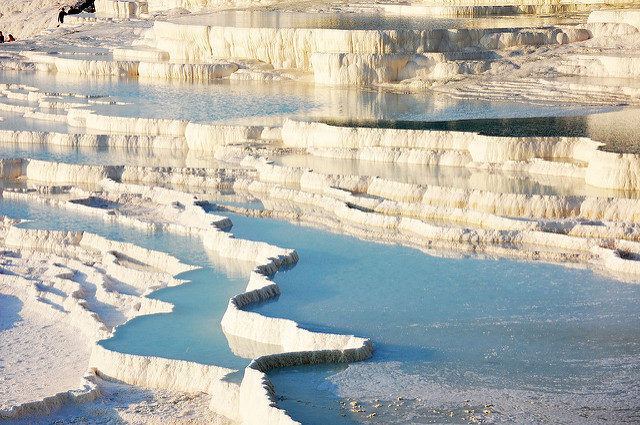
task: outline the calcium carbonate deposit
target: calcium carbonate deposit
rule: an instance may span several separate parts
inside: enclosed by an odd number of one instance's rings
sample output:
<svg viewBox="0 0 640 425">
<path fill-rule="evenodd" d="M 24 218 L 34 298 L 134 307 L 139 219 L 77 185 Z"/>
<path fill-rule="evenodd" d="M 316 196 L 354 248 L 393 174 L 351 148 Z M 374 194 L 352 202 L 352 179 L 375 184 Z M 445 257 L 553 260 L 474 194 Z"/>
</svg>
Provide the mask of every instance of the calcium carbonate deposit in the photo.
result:
<svg viewBox="0 0 640 425">
<path fill-rule="evenodd" d="M 178 0 L 6 1 L 0 7 L 0 254 L 0 422 L 10 424 L 92 423 L 171 424 L 398 424 L 413 423 L 622 424 L 640 422 L 640 56 L 640 3 L 633 0 L 500 0 L 319 2 Z"/>
</svg>

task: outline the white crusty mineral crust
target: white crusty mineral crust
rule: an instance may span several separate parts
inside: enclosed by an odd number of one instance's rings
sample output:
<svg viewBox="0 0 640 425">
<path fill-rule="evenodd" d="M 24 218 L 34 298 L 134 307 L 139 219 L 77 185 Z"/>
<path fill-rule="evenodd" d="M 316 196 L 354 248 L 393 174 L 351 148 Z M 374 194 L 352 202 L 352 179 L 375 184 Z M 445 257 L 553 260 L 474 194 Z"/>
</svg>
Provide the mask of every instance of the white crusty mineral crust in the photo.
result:
<svg viewBox="0 0 640 425">
<path fill-rule="evenodd" d="M 246 411 L 242 406 L 248 400 L 262 400 L 262 395 L 271 387 L 263 370 L 279 365 L 326 361 L 354 361 L 370 357 L 372 349 L 371 344 L 366 338 L 310 332 L 300 328 L 290 320 L 268 318 L 240 309 L 247 304 L 279 294 L 277 286 L 266 277 L 283 265 L 297 261 L 297 254 L 292 250 L 283 249 L 264 243 L 239 239 L 209 226 L 209 230 L 199 232 L 206 247 L 222 256 L 251 261 L 255 264 L 246 292 L 233 298 L 222 322 L 227 333 L 241 336 L 254 335 L 256 342 L 267 341 L 283 346 L 286 351 L 302 351 L 294 355 L 287 352 L 263 358 L 257 365 L 264 369 L 258 373 L 265 378 L 257 383 L 250 379 L 241 385 L 227 383 L 223 378 L 232 370 L 188 362 L 116 353 L 99 346 L 94 347 L 90 364 L 100 374 L 132 384 L 182 391 L 202 391 L 220 396 L 212 399 L 212 407 L 221 413 L 247 423 L 264 423 L 263 416 Z M 86 255 L 87 250 L 102 251 L 114 262 L 118 259 L 109 252 L 119 252 L 149 264 L 179 273 L 189 268 L 166 255 L 136 247 L 130 244 L 115 242 L 87 233 L 20 229 L 13 227 L 9 232 L 6 244 L 21 249 L 35 249 L 77 255 Z M 107 181 L 101 183 L 112 190 L 144 193 L 160 202 L 176 199 L 193 202 L 193 196 L 166 189 L 141 187 Z M 261 402 L 261 411 L 271 417 L 290 420 L 286 413 L 278 409 L 270 398 Z M 66 202 L 57 205 L 88 212 L 90 205 Z M 139 314 L 166 311 L 165 302 L 155 308 L 141 306 Z M 115 263 L 105 268 L 117 277 L 126 272 Z M 4 196 L 19 198 L 33 195 L 5 191 Z M 116 214 L 113 219 L 118 220 L 125 218 Z M 128 274 L 130 279 L 138 275 L 134 272 Z M 79 316 L 77 322 L 88 323 Z M 244 403 L 239 395 L 244 393 Z"/>
<path fill-rule="evenodd" d="M 640 10 L 637 9 L 633 10 L 626 10 L 598 10 L 590 13 L 587 22 L 590 24 L 602 23 L 607 24 L 626 24 L 634 27 L 640 31 Z"/>
<path fill-rule="evenodd" d="M 339 127 L 321 123 L 286 120 L 283 126 L 282 137 L 285 146 L 307 149 L 311 153 L 334 158 L 355 158 L 383 162 L 417 163 L 460 166 L 479 168 L 487 164 L 500 164 L 505 170 L 518 169 L 532 173 L 582 178 L 589 184 L 595 187 L 620 190 L 634 190 L 640 186 L 640 161 L 636 154 L 619 154 L 598 150 L 602 144 L 586 138 L 557 137 L 553 138 L 527 137 L 502 137 L 481 135 L 476 133 L 424 130 L 407 130 L 355 127 Z M 582 168 L 573 163 L 562 163 L 562 161 L 572 160 L 587 165 Z M 556 158 L 555 162 L 543 161 Z"/>
<path fill-rule="evenodd" d="M 383 178 L 322 173 L 297 167 L 283 167 L 249 156 L 241 161 L 242 170 L 76 165 L 30 160 L 0 160 L 3 177 L 62 184 L 93 183 L 107 200 L 121 199 L 128 206 L 148 202 L 146 213 L 125 214 L 92 206 L 93 195 L 77 190 L 78 198 L 68 202 L 32 192 L 3 192 L 5 198 L 34 199 L 138 227 L 198 235 L 214 254 L 255 263 L 245 292 L 231 299 L 221 325 L 230 338 L 249 339 L 258 358 L 247 367 L 241 386 L 223 381 L 227 369 L 157 358 L 124 355 L 96 347 L 92 360 L 100 373 L 138 385 L 214 393 L 210 407 L 241 423 L 296 423 L 276 406 L 274 391 L 264 371 L 292 364 L 363 360 L 372 354 L 368 339 L 305 331 L 292 321 L 267 318 L 243 309 L 247 304 L 278 295 L 280 289 L 267 277 L 282 265 L 298 260 L 294 251 L 237 239 L 215 228 L 230 226 L 228 219 L 206 213 L 192 195 L 169 189 L 150 188 L 132 183 L 175 185 L 197 188 L 229 188 L 267 195 L 268 202 L 289 204 L 301 220 L 315 220 L 334 229 L 351 228 L 357 236 L 390 235 L 388 240 L 441 242 L 450 247 L 510 255 L 504 245 L 522 246 L 521 257 L 588 262 L 599 268 L 624 275 L 639 275 L 639 206 L 635 199 L 509 194 L 494 190 L 454 189 L 445 186 L 405 183 Z M 260 139 L 282 140 L 287 148 L 302 149 L 319 156 L 392 163 L 421 164 L 569 177 L 603 188 L 633 190 L 640 187 L 638 156 L 603 152 L 593 140 L 574 138 L 507 138 L 452 132 L 338 128 L 317 123 L 286 122 L 282 130 L 248 126 L 219 126 L 176 120 L 114 117 L 77 109 L 78 105 L 50 102 L 43 93 L 7 90 L 2 93 L 12 100 L 38 102 L 38 107 L 0 104 L 0 108 L 34 119 L 68 123 L 99 135 L 1 131 L 0 138 L 11 144 L 143 148 L 201 152 L 239 161 L 257 145 L 265 152 L 276 152 L 275 143 L 270 147 Z M 313 72 L 316 83 L 339 84 L 386 84 L 414 78 L 447 79 L 488 71 L 489 66 L 484 57 L 462 57 L 466 48 L 497 49 L 577 42 L 593 36 L 633 34 L 634 15 L 606 17 L 594 12 L 587 27 L 512 30 L 441 30 L 413 32 L 224 28 L 157 22 L 148 39 L 152 48 L 118 49 L 115 62 L 26 53 L 40 70 L 91 75 L 137 75 L 142 77 L 201 81 L 235 76 L 239 66 L 230 62 L 175 64 L 176 60 L 197 61 L 237 57 L 263 60 L 276 66 Z M 105 272 L 115 278 L 136 280 L 132 286 L 142 291 L 161 277 L 159 272 L 132 270 L 118 262 L 119 252 L 174 274 L 189 268 L 168 256 L 109 241 L 87 233 L 27 231 L 12 229 L 7 231 L 6 245 L 20 250 L 37 249 L 99 261 Z M 635 57 L 597 55 L 595 59 L 573 55 L 578 64 L 561 66 L 578 74 L 608 76 L 639 75 Z M 91 340 L 109 333 L 112 324 L 97 319 L 81 306 L 68 309 Z M 143 11 L 141 3 L 101 0 L 98 8 L 111 9 L 113 16 L 130 17 Z M 187 0 L 151 0 L 150 10 L 176 5 L 192 9 L 213 3 Z M 136 315 L 170 310 L 166 303 L 141 300 Z M 30 408 L 34 411 L 72 399 L 65 396 Z M 460 61 L 428 54 L 434 52 L 461 52 Z M 40 110 L 46 108 L 71 109 L 67 116 Z M 115 302 L 108 290 L 98 290 L 100 299 Z M 237 74 L 238 78 L 259 73 L 249 68 Z M 318 216 L 296 211 L 301 206 L 314 211 Z M 260 352 L 260 343 L 276 352 Z M 91 385 L 84 394 L 93 394 Z"/>
<path fill-rule="evenodd" d="M 74 333 L 87 347 L 77 346 L 72 353 L 61 353 L 65 346 L 44 348 L 43 356 L 58 355 L 63 356 L 48 363 L 61 368 L 41 372 L 46 376 L 64 373 L 79 377 L 79 385 L 62 377 L 50 376 L 54 381 L 35 394 L 14 394 L 0 411 L 0 418 L 15 418 L 27 415 L 52 413 L 64 404 L 84 403 L 92 400 L 100 394 L 91 370 L 83 377 L 89 358 L 90 349 L 98 340 L 111 337 L 114 327 L 139 315 L 171 312 L 172 305 L 162 301 L 144 297 L 149 291 L 183 282 L 170 276 L 192 269 L 169 255 L 141 248 L 129 243 L 111 241 L 90 233 L 17 228 L 10 223 L 10 228 L 3 230 L 4 246 L 22 255 L 9 256 L 3 265 L 16 275 L 4 275 L 0 287 L 3 293 L 17 293 L 24 304 L 20 314 L 27 323 L 21 329 L 33 322 L 40 323 L 38 339 L 49 344 L 49 331 L 55 339 L 57 327 L 72 328 Z M 147 267 L 133 269 L 127 266 L 130 259 Z M 120 282 L 127 283 L 127 292 L 119 292 Z M 32 344 L 31 351 L 38 352 L 38 344 Z M 59 336 L 71 342 L 72 338 L 61 333 Z M 66 366 L 66 357 L 75 364 Z M 13 377 L 19 386 L 21 377 Z M 60 391 L 66 385 L 72 389 Z M 25 382 L 26 392 L 31 384 Z M 35 311 L 37 318 L 28 315 Z M 11 346 L 17 351 L 20 344 Z M 21 353 L 13 352 L 11 358 Z M 53 389 L 57 392 L 45 394 Z M 23 332 L 25 338 L 31 337 Z M 3 196 L 11 195 L 6 191 Z"/>
<path fill-rule="evenodd" d="M 469 48 L 502 49 L 518 46 L 556 44 L 585 40 L 590 37 L 589 32 L 583 29 L 537 28 L 503 30 L 495 29 L 462 29 L 398 30 L 355 30 L 316 28 L 251 28 L 223 27 L 155 20 L 152 32 L 145 38 L 156 48 L 169 54 L 170 59 L 191 62 L 233 58 L 258 60 L 272 65 L 277 68 L 291 68 L 315 72 L 317 67 L 316 83 L 366 83 L 392 81 L 409 61 L 409 55 L 430 52 L 440 52 L 461 51 Z M 314 54 L 346 54 L 350 55 L 318 56 L 313 59 Z"/>
<path fill-rule="evenodd" d="M 148 13 L 148 1 L 122 0 L 95 0 L 95 8 L 97 15 L 102 16 L 116 18 L 128 18 L 139 17 L 141 14 Z"/>
</svg>

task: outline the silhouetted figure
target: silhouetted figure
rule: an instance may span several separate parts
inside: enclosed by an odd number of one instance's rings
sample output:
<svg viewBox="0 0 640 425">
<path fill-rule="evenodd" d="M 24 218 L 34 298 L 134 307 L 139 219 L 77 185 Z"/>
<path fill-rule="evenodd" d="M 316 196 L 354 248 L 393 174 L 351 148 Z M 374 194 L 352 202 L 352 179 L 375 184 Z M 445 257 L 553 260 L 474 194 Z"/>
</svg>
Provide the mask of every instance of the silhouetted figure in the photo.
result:
<svg viewBox="0 0 640 425">
<path fill-rule="evenodd" d="M 64 20 L 64 16 L 66 15 L 64 8 L 61 8 L 58 15 L 58 20 L 59 24 L 62 24 Z"/>
<path fill-rule="evenodd" d="M 8 41 L 10 42 L 15 41 L 15 38 L 11 35 L 13 34 L 9 34 L 8 37 Z"/>
<path fill-rule="evenodd" d="M 0 43 L 4 43 L 5 39 L 4 40 L 4 36 L 0 30 Z"/>
<path fill-rule="evenodd" d="M 95 12 L 95 0 L 79 0 L 76 4 L 68 8 L 69 9 L 62 8 L 59 10 L 58 19 L 59 24 L 63 24 L 65 15 L 71 15 L 78 14 L 84 11 L 91 12 Z"/>
</svg>

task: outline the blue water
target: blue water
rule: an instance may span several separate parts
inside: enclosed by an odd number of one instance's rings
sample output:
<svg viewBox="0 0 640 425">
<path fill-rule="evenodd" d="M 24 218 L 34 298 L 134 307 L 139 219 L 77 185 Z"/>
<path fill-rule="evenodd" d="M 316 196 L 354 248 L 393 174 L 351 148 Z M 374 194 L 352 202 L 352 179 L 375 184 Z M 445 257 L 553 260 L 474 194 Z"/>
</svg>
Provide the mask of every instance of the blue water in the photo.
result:
<svg viewBox="0 0 640 425">
<path fill-rule="evenodd" d="M 221 329 L 220 322 L 226 309 L 229 298 L 243 291 L 248 279 L 234 278 L 230 279 L 224 274 L 206 266 L 205 268 L 181 274 L 178 278 L 190 280 L 188 284 L 178 287 L 166 288 L 155 292 L 149 297 L 169 302 L 175 305 L 173 313 L 138 317 L 118 328 L 114 337 L 101 343 L 104 347 L 121 352 L 185 360 L 237 369 L 242 369 L 248 364 L 248 360 L 237 357 L 230 350 L 226 338 Z"/>
<path fill-rule="evenodd" d="M 200 266 L 200 269 L 184 273 L 177 277 L 191 281 L 179 286 L 158 290 L 148 297 L 175 304 L 173 313 L 138 317 L 118 328 L 113 338 L 102 342 L 102 346 L 124 353 L 179 359 L 234 368 L 244 368 L 248 361 L 233 355 L 219 324 L 230 297 L 244 290 L 248 277 L 239 275 L 228 277 L 220 261 L 205 250 L 200 239 L 163 232 L 144 232 L 128 226 L 104 222 L 98 218 L 31 202 L 2 199 L 0 203 L 0 214 L 11 217 L 34 220 L 21 225 L 25 227 L 58 230 L 90 231 L 113 240 L 131 242 L 143 247 L 169 253 L 185 263 Z"/>
<path fill-rule="evenodd" d="M 218 81 L 207 84 L 150 80 L 146 81 L 135 78 L 92 78 L 63 74 L 31 73 L 17 73 L 9 71 L 0 71 L 0 82 L 22 84 L 38 87 L 44 93 L 76 93 L 99 98 L 104 101 L 115 101 L 127 103 L 126 105 L 90 105 L 91 109 L 104 114 L 123 116 L 135 116 L 152 118 L 186 119 L 196 122 L 208 122 L 259 117 L 291 115 L 307 112 L 320 106 L 308 93 L 311 89 L 304 85 L 301 93 L 297 84 L 279 83 L 270 84 L 247 82 Z"/>
<path fill-rule="evenodd" d="M 313 330 L 352 334 L 372 338 L 376 349 L 373 359 L 356 365 L 320 365 L 290 368 L 270 372 L 283 406 L 304 423 L 346 423 L 366 421 L 364 415 L 348 412 L 337 403 L 345 397 L 390 401 L 399 397 L 430 398 L 431 408 L 453 403 L 449 408 L 463 416 L 463 398 L 508 408 L 500 391 L 533 393 L 555 419 L 552 400 L 568 394 L 572 398 L 566 410 L 571 419 L 575 409 L 600 395 L 629 404 L 640 399 L 636 385 L 640 344 L 640 286 L 626 284 L 583 270 L 546 264 L 506 260 L 434 257 L 403 246 L 378 244 L 277 220 L 232 216 L 235 236 L 258 240 L 297 250 L 301 258 L 295 267 L 274 275 L 283 292 L 276 300 L 253 306 L 252 310 L 268 316 L 290 318 Z M 119 328 L 113 338 L 101 344 L 121 352 L 188 360 L 242 369 L 247 361 L 232 354 L 219 325 L 229 297 L 245 289 L 246 276 L 205 251 L 198 239 L 165 233 L 149 233 L 87 216 L 37 204 L 3 199 L 0 203 L 0 214 L 34 220 L 26 227 L 91 231 L 112 239 L 130 241 L 148 248 L 168 252 L 188 263 L 204 267 L 179 276 L 192 281 L 184 285 L 155 292 L 152 297 L 176 304 L 174 313 L 139 317 Z M 379 411 L 378 419 L 390 423 L 406 423 L 409 411 Z M 422 406 L 411 406 L 411 417 L 426 422 L 426 418 L 444 419 Z"/>
<path fill-rule="evenodd" d="M 94 105 L 90 107 L 100 113 L 122 116 L 136 116 L 154 118 L 187 119 L 196 122 L 233 122 L 254 123 L 263 121 L 273 123 L 274 117 L 294 116 L 303 117 L 330 117 L 360 119 L 380 119 L 434 121 L 479 118 L 497 118 L 582 115 L 604 110 L 603 108 L 562 105 L 538 105 L 516 102 L 494 102 L 474 100 L 458 100 L 440 96 L 428 96 L 421 94 L 392 93 L 346 87 L 326 87 L 294 82 L 268 82 L 216 81 L 205 84 L 155 80 L 139 80 L 135 78 L 90 78 L 73 75 L 0 71 L 0 82 L 22 84 L 38 87 L 44 92 L 67 93 L 78 93 L 95 96 L 103 96 L 105 100 L 125 102 L 129 105 Z"/>
<path fill-rule="evenodd" d="M 291 318 L 310 329 L 353 334 L 372 338 L 376 349 L 373 359 L 362 366 L 306 366 L 270 372 L 278 393 L 286 398 L 280 405 L 292 411 L 294 417 L 309 423 L 325 423 L 327 415 L 335 422 L 363 418 L 338 416 L 336 398 L 356 393 L 356 397 L 394 400 L 398 397 L 431 397 L 435 407 L 457 398 L 451 394 L 465 393 L 477 396 L 478 389 L 486 389 L 485 402 L 500 402 L 502 398 L 492 393 L 504 390 L 530 391 L 544 399 L 558 393 L 570 394 L 576 405 L 587 404 L 598 395 L 638 403 L 640 392 L 633 383 L 640 373 L 640 286 L 622 283 L 588 271 L 547 264 L 506 260 L 456 259 L 433 257 L 406 247 L 376 244 L 275 220 L 261 220 L 232 216 L 235 235 L 297 249 L 301 259 L 293 269 L 276 274 L 275 279 L 283 291 L 277 302 L 264 303 L 251 309 L 267 316 Z M 398 412 L 394 411 L 378 420 L 398 420 Z M 423 419 L 431 417 L 413 408 L 412 415 Z"/>
</svg>

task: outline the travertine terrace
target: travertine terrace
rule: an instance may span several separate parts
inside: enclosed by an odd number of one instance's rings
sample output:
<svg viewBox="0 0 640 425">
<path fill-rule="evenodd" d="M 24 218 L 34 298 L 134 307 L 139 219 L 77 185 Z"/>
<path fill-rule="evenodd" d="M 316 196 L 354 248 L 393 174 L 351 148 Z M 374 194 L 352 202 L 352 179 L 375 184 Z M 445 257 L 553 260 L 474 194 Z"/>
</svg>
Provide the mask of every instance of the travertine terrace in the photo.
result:
<svg viewBox="0 0 640 425">
<path fill-rule="evenodd" d="M 36 423 L 82 417 L 95 421 L 99 411 L 116 409 L 124 420 L 163 423 L 293 424 L 299 421 L 282 407 L 268 372 L 282 367 L 326 363 L 353 363 L 376 357 L 375 343 L 366 335 L 308 329 L 292 320 L 264 316 L 250 307 L 282 294 L 273 276 L 303 260 L 292 247 L 234 237 L 230 214 L 281 219 L 378 242 L 404 245 L 437 255 L 519 259 L 586 269 L 633 286 L 640 278 L 640 8 L 634 1 L 549 1 L 295 3 L 168 0 L 95 0 L 95 12 L 70 15 L 57 27 L 58 2 L 9 3 L 14 17 L 0 16 L 0 31 L 18 34 L 18 42 L 0 44 L 0 165 L 3 182 L 0 201 L 45 206 L 59 215 L 50 228 L 36 228 L 18 214 L 1 218 L 0 331 L 0 420 Z M 242 371 L 216 364 L 119 352 L 99 344 L 136 317 L 172 313 L 174 305 L 149 296 L 155 291 L 188 283 L 178 275 L 199 268 L 171 254 L 171 247 L 145 248 L 136 242 L 67 228 L 66 213 L 81 214 L 91 223 L 112 223 L 146 232 L 188 236 L 225 263 L 248 263 L 246 289 L 230 298 L 219 324 L 233 353 L 248 360 Z M 580 129 L 551 134 L 471 130 L 435 125 L 410 107 L 421 98 L 435 98 L 433 110 L 454 101 L 472 110 L 493 101 L 525 105 L 528 116 L 540 117 L 542 111 L 581 111 Z M 207 110 L 208 87 L 235 88 L 234 84 L 249 86 L 228 116 L 192 118 L 189 111 Z M 254 100 L 251 87 L 262 87 L 273 99 L 299 91 L 310 98 L 272 113 L 242 113 Z M 153 399 L 162 406 L 149 414 L 104 405 L 116 399 Z M 389 96 L 406 101 L 417 120 L 387 119 Z M 357 17 L 340 26 L 311 14 Z M 508 116 L 486 117 L 477 111 L 460 113 L 478 118 L 519 118 L 516 106 Z M 492 412 L 488 406 L 481 417 L 466 412 L 466 420 L 486 420 Z M 287 25 L 271 25 L 269 12 L 280 14 Z M 114 93 L 91 94 L 107 81 Z M 259 200 L 264 208 L 250 208 L 245 200 Z M 158 109 L 145 95 L 168 103 Z M 185 101 L 172 94 L 185 87 Z"/>
</svg>

